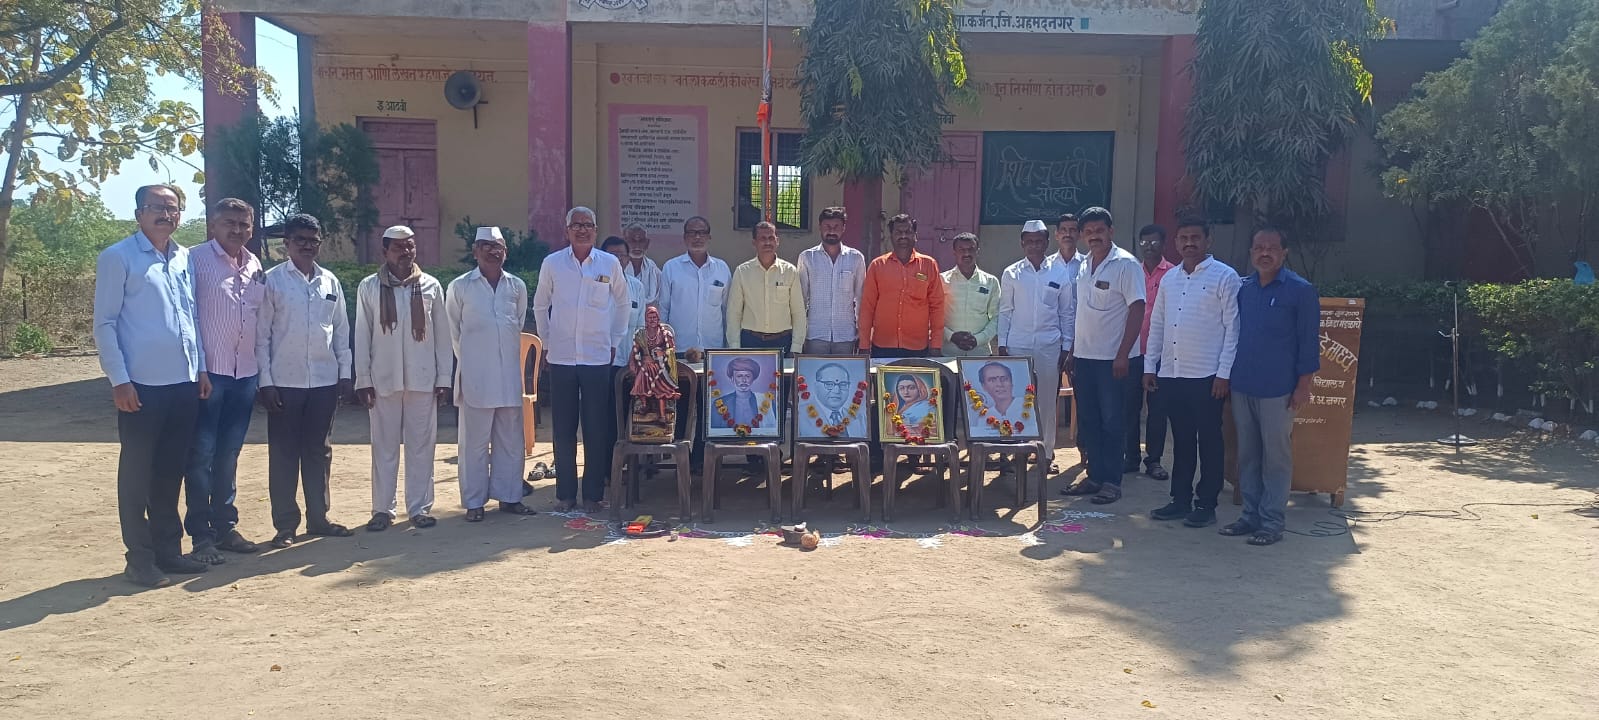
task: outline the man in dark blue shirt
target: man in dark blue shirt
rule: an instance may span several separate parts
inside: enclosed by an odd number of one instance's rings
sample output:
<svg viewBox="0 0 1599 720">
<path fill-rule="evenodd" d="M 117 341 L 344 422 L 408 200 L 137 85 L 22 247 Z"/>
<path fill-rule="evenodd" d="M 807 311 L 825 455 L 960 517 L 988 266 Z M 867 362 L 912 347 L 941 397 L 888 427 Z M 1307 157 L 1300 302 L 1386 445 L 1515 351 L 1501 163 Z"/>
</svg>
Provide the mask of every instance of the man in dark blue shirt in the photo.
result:
<svg viewBox="0 0 1599 720">
<path fill-rule="evenodd" d="M 1291 436 L 1295 411 L 1309 401 L 1312 377 L 1319 368 L 1319 294 L 1309 282 L 1284 266 L 1289 241 L 1281 230 L 1267 226 L 1253 233 L 1250 254 L 1255 272 L 1243 279 L 1238 298 L 1239 326 L 1237 356 L 1232 370 L 1231 403 L 1237 434 L 1239 481 L 1244 503 L 1240 519 L 1219 530 L 1225 536 L 1248 536 L 1250 545 L 1269 545 L 1281 540 L 1293 469 Z"/>
</svg>

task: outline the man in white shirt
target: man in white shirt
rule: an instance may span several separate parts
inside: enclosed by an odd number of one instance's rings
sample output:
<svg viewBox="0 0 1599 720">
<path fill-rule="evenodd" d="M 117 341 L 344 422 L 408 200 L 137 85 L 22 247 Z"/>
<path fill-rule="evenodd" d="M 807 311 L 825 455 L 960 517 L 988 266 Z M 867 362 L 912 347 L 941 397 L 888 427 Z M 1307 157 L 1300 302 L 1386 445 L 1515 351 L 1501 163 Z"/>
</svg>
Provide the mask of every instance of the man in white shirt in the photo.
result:
<svg viewBox="0 0 1599 720">
<path fill-rule="evenodd" d="M 627 282 L 628 298 L 626 338 L 632 338 L 636 332 L 644 326 L 644 318 L 647 305 L 652 304 L 646 297 L 648 292 L 644 283 L 640 278 L 626 272 L 630 265 L 624 262 L 624 278 Z M 627 240 L 617 236 L 609 236 L 602 242 L 600 249 L 620 259 L 629 257 L 631 247 Z M 628 352 L 619 351 L 613 365 L 620 368 L 628 366 Z"/>
<path fill-rule="evenodd" d="M 818 245 L 801 252 L 797 263 L 807 319 L 803 351 L 808 354 L 855 354 L 858 344 L 858 308 L 865 277 L 866 261 L 863 253 L 842 243 L 842 236 L 846 229 L 847 215 L 844 207 L 829 207 L 822 210 L 817 221 L 822 240 Z"/>
<path fill-rule="evenodd" d="M 322 244 L 320 223 L 311 215 L 297 214 L 284 221 L 285 244 L 289 262 L 281 263 L 265 273 L 265 292 L 257 320 L 258 402 L 268 411 L 269 492 L 276 535 L 270 543 L 277 549 L 293 545 L 302 518 L 296 495 L 299 486 L 304 485 L 306 529 L 310 535 L 344 537 L 353 534 L 348 528 L 327 519 L 330 504 L 331 428 L 339 400 L 352 394 L 352 363 L 344 292 L 337 278 L 315 262 Z"/>
<path fill-rule="evenodd" d="M 458 437 L 459 470 L 458 481 L 467 522 L 482 522 L 488 499 L 498 500 L 501 512 L 528 516 L 536 513 L 523 503 L 524 434 L 522 409 L 523 373 L 520 336 L 528 304 L 527 288 L 520 278 L 504 271 L 506 244 L 498 227 L 479 227 L 472 248 L 478 266 L 450 283 L 445 304 L 453 348 L 458 359 L 454 386 L 456 403 L 459 408 Z"/>
<path fill-rule="evenodd" d="M 548 256 L 540 268 L 534 303 L 536 322 L 546 347 L 554 418 L 557 509 L 569 513 L 577 506 L 578 484 L 576 458 L 578 425 L 582 426 L 584 438 L 584 473 L 581 486 L 584 513 L 599 513 L 609 476 L 611 452 L 614 441 L 612 375 L 615 360 L 624 355 L 629 299 L 619 259 L 595 247 L 595 213 L 584 206 L 571 209 L 566 216 L 566 236 L 569 246 Z"/>
<path fill-rule="evenodd" d="M 1222 426 L 1222 406 L 1230 391 L 1230 376 L 1237 349 L 1239 327 L 1238 296 L 1241 280 L 1235 270 L 1209 255 L 1208 225 L 1200 218 L 1179 219 L 1175 242 L 1183 263 L 1162 276 L 1150 322 L 1142 384 L 1147 391 L 1160 393 L 1173 430 L 1174 465 L 1170 476 L 1171 503 L 1150 513 L 1153 519 L 1165 521 L 1183 518 L 1186 527 L 1204 527 L 1216 523 L 1216 506 L 1225 473 Z M 1197 489 L 1193 486 L 1197 455 L 1201 475 Z"/>
<path fill-rule="evenodd" d="M 945 357 L 986 356 L 994 353 L 993 342 L 997 334 L 1001 287 L 999 278 L 976 267 L 976 259 L 979 249 L 979 236 L 969 232 L 957 234 L 950 245 L 957 265 L 942 273 L 946 293 L 944 339 L 941 352 Z"/>
<path fill-rule="evenodd" d="M 1064 345 L 1071 351 L 1068 360 L 1074 370 L 1075 399 L 1082 415 L 1080 441 L 1086 449 L 1088 476 L 1062 492 L 1069 495 L 1093 495 L 1093 504 L 1108 504 L 1121 499 L 1122 461 L 1126 428 L 1124 417 L 1128 383 L 1138 381 L 1130 372 L 1130 358 L 1137 356 L 1144 304 L 1144 274 L 1138 259 L 1112 242 L 1112 215 L 1102 207 L 1086 209 L 1079 218 L 1080 232 L 1089 252 L 1074 283 L 1076 297 Z"/>
<path fill-rule="evenodd" d="M 1053 474 L 1060 470 L 1053 458 L 1058 423 L 1055 399 L 1058 395 L 1061 371 L 1068 345 L 1066 328 L 1069 323 L 1074 297 L 1065 264 L 1046 262 L 1049 234 L 1047 226 L 1040 220 L 1030 220 L 1023 227 L 1020 243 L 1025 257 L 1003 270 L 1000 282 L 1000 301 L 997 325 L 998 352 L 1002 355 L 1031 356 L 1036 377 L 1036 404 L 1045 457 Z"/>
<path fill-rule="evenodd" d="M 711 239 L 711 230 L 708 220 L 698 215 L 685 220 L 683 228 L 684 242 L 687 252 L 668 261 L 662 269 L 662 283 L 657 304 L 663 321 L 672 326 L 680 353 L 696 359 L 706 349 L 725 347 L 725 309 L 731 283 L 731 269 L 723 260 L 710 256 L 708 250 Z"/>
<path fill-rule="evenodd" d="M 407 226 L 392 226 L 383 233 L 384 265 L 358 285 L 354 371 L 357 397 L 369 411 L 371 443 L 372 516 L 366 527 L 370 531 L 384 531 L 396 520 L 397 492 L 401 444 L 405 452 L 405 491 L 407 511 L 413 527 L 424 528 L 437 524 L 430 513 L 434 500 L 434 461 L 437 432 L 437 407 L 449 397 L 453 356 L 451 337 L 437 325 L 446 321 L 445 291 L 438 281 L 415 265 L 417 250 L 413 231 Z"/>
<path fill-rule="evenodd" d="M 651 243 L 646 229 L 641 224 L 633 223 L 624 229 L 622 237 L 626 244 L 626 254 L 617 256 L 622 262 L 626 276 L 638 280 L 643 287 L 643 304 L 639 309 L 639 316 L 643 314 L 643 305 L 656 305 L 659 299 L 661 280 L 661 268 L 646 255 Z"/>
<path fill-rule="evenodd" d="M 1074 283 L 1083 261 L 1087 256 L 1079 241 L 1079 226 L 1077 214 L 1067 212 L 1060 215 L 1054 227 L 1054 236 L 1058 246 L 1058 252 L 1049 254 L 1047 263 L 1064 265 L 1067 279 Z M 1084 465 L 1088 464 L 1089 450 L 1083 442 L 1083 423 L 1078 422 L 1074 440 Z M 1064 332 L 1070 334 L 1071 328 L 1063 328 Z M 1069 293 L 1075 301 L 1075 291 Z M 1081 407 L 1072 410 L 1080 413 Z"/>
</svg>

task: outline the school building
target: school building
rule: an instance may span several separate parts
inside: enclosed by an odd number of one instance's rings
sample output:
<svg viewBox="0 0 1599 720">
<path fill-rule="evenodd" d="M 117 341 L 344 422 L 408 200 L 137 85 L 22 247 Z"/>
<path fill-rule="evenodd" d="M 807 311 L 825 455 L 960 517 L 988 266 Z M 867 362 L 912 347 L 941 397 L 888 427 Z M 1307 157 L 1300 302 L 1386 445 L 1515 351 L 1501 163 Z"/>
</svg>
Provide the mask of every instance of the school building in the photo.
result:
<svg viewBox="0 0 1599 720">
<path fill-rule="evenodd" d="M 253 58 L 252 21 L 259 16 L 299 36 L 301 114 L 308 122 L 357 124 L 373 138 L 381 166 L 378 227 L 404 223 L 417 230 L 423 265 L 449 263 L 461 253 L 452 228 L 463 219 L 535 232 L 554 247 L 563 246 L 563 213 L 574 204 L 595 208 L 603 237 L 634 221 L 649 227 L 657 262 L 682 252 L 682 219 L 703 214 L 713 223 L 713 253 L 735 262 L 751 255 L 749 228 L 759 216 L 751 176 L 759 177 L 760 143 L 756 129 L 761 69 L 762 0 L 380 0 L 222 0 L 222 17 Z M 873 187 L 810 176 L 799 161 L 798 45 L 793 30 L 809 23 L 810 4 L 802 0 L 770 0 L 779 209 L 786 258 L 817 242 L 815 215 L 827 205 L 856 206 L 869 192 L 881 192 L 886 213 L 907 212 L 919 219 L 922 250 L 949 265 L 951 237 L 972 230 L 983 238 L 982 265 L 995 272 L 1018 256 L 1020 223 L 1099 203 L 1114 212 L 1117 243 L 1130 248 L 1137 229 L 1148 222 L 1170 225 L 1179 208 L 1195 205 L 1183 187 L 1182 112 L 1193 91 L 1184 69 L 1192 59 L 1198 0 L 965 0 L 957 7 L 967 65 L 979 102 L 951 105 L 944 139 L 953 162 L 902 182 Z M 1335 249 L 1316 261 L 1318 276 L 1422 277 L 1459 250 L 1427 247 L 1425 229 L 1408 208 L 1383 197 L 1374 171 L 1375 149 L 1368 132 L 1331 163 L 1329 185 L 1342 225 Z M 1377 113 L 1405 97 L 1424 72 L 1445 66 L 1497 5 L 1491 0 L 1378 0 L 1399 31 L 1371 53 Z M 206 90 L 206 126 L 215 130 L 254 110 L 253 99 Z M 1217 255 L 1247 269 L 1247 228 L 1222 223 L 1215 232 Z M 460 71 L 470 72 L 480 103 L 459 109 L 446 99 L 446 82 Z M 1471 234 L 1466 255 L 1492 267 L 1499 240 Z M 375 260 L 376 232 L 357 242 L 359 259 Z M 857 231 L 867 218 L 851 215 Z"/>
</svg>

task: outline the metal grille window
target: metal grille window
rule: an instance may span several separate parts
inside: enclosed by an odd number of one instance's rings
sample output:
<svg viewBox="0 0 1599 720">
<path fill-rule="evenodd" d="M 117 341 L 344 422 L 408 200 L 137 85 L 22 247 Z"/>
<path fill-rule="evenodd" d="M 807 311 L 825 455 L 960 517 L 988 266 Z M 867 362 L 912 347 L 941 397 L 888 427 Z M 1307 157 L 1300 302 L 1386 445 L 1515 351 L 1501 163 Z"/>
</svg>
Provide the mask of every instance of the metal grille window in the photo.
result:
<svg viewBox="0 0 1599 720">
<path fill-rule="evenodd" d="M 800 145 L 803 133 L 773 131 L 773 180 L 775 202 L 774 213 L 776 225 L 782 230 L 809 230 L 811 182 L 800 162 Z M 735 185 L 738 191 L 737 216 L 737 229 L 750 229 L 761 220 L 760 189 L 762 175 L 761 162 L 762 153 L 760 130 L 740 129 L 737 136 L 737 175 Z"/>
</svg>

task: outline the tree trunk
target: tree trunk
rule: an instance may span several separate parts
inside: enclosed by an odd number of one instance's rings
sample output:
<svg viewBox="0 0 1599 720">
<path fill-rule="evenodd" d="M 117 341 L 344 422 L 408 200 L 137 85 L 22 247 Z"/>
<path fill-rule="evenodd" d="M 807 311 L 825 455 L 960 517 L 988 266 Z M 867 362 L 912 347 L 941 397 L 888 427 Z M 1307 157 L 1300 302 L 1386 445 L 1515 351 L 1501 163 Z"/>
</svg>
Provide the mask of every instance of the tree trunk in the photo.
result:
<svg viewBox="0 0 1599 720">
<path fill-rule="evenodd" d="M 882 177 L 863 180 L 864 202 L 859 215 L 862 224 L 861 249 L 869 261 L 883 253 L 883 224 Z"/>
<path fill-rule="evenodd" d="M 0 288 L 3 288 L 9 247 L 9 224 L 14 206 L 18 169 L 28 127 L 27 120 L 31 107 L 32 93 L 24 93 L 17 97 L 17 113 L 9 145 L 6 149 L 7 158 L 3 176 L 0 176 Z"/>
</svg>

